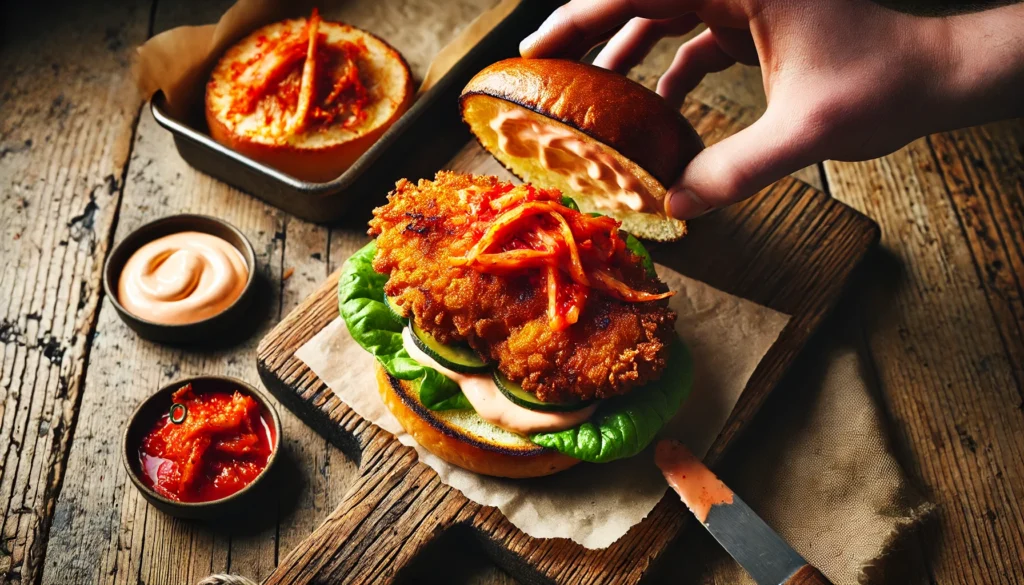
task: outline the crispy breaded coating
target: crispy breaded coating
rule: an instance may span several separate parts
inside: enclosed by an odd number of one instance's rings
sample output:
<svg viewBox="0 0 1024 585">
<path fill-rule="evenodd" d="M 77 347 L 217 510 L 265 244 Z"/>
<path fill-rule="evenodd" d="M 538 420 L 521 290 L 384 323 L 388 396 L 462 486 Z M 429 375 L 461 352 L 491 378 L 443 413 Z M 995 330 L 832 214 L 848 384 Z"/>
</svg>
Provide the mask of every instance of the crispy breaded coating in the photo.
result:
<svg viewBox="0 0 1024 585">
<path fill-rule="evenodd" d="M 576 323 L 559 331 L 549 326 L 547 293 L 538 269 L 528 269 L 509 275 L 484 273 L 467 266 L 455 266 L 450 258 L 464 255 L 480 238 L 478 215 L 481 200 L 492 190 L 506 185 L 494 177 L 482 177 L 441 171 L 433 181 L 399 181 L 387 204 L 374 210 L 368 234 L 377 237 L 377 253 L 373 263 L 375 271 L 390 275 L 384 291 L 406 312 L 410 312 L 418 325 L 444 343 L 466 341 L 480 354 L 496 363 L 499 371 L 545 402 L 565 402 L 617 396 L 658 377 L 664 369 L 676 316 L 664 301 L 623 302 L 592 288 Z M 627 251 L 615 258 L 625 283 L 639 291 L 665 292 L 665 285 L 647 275 L 639 258 Z"/>
</svg>

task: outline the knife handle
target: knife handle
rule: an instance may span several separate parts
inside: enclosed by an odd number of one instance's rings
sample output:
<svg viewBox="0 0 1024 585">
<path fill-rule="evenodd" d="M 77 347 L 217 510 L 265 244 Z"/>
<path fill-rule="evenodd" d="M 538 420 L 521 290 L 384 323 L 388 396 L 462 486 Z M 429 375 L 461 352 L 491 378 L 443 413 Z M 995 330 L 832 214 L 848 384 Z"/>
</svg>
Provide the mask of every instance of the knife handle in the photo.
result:
<svg viewBox="0 0 1024 585">
<path fill-rule="evenodd" d="M 817 569 L 809 564 L 803 566 L 781 585 L 834 585 Z"/>
</svg>

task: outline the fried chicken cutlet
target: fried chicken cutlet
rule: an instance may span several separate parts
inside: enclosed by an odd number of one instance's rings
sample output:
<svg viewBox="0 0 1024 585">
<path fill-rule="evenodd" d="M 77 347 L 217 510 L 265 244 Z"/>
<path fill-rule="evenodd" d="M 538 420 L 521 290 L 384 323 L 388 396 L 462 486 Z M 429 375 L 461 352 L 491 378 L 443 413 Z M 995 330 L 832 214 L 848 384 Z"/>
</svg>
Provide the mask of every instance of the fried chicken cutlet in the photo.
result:
<svg viewBox="0 0 1024 585">
<path fill-rule="evenodd" d="M 387 204 L 374 210 L 368 234 L 377 237 L 377 252 L 372 265 L 377 272 L 389 275 L 384 291 L 418 326 L 444 343 L 465 341 L 484 357 L 496 363 L 499 371 L 544 402 L 566 402 L 618 396 L 659 377 L 665 366 L 676 317 L 665 301 L 667 287 L 647 272 L 640 257 L 626 249 L 614 219 L 589 217 L 562 205 L 559 192 L 514 185 L 491 178 L 440 171 L 433 181 L 399 181 Z"/>
</svg>

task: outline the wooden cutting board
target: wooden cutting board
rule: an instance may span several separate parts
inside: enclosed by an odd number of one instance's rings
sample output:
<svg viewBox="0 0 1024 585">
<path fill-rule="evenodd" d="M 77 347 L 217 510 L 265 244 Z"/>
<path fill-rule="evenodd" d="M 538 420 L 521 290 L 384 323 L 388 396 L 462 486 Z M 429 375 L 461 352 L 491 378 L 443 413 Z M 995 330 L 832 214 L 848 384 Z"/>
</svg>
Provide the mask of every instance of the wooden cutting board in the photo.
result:
<svg viewBox="0 0 1024 585">
<path fill-rule="evenodd" d="M 258 349 L 258 368 L 265 385 L 283 404 L 359 462 L 361 475 L 345 500 L 312 535 L 285 557 L 267 583 L 388 583 L 431 541 L 450 529 L 468 530 L 479 536 L 485 548 L 499 566 L 527 583 L 630 584 L 639 582 L 678 533 L 687 516 L 677 497 L 667 494 L 648 517 L 606 550 L 588 550 L 568 540 L 541 540 L 528 537 L 509 523 L 497 509 L 481 506 L 466 499 L 460 492 L 441 483 L 433 470 L 417 461 L 416 453 L 351 411 L 293 353 L 338 316 L 336 273 L 264 338 Z M 880 236 L 873 221 L 803 183 L 788 177 L 747 202 L 691 222 L 690 235 L 679 242 L 651 247 L 656 261 L 721 289 L 793 316 L 756 369 L 728 421 L 706 458 L 713 466 L 728 445 L 749 422 L 840 295 L 855 267 Z M 708 144 L 738 130 L 732 118 L 699 103 L 688 103 L 683 112 Z M 468 145 L 447 165 L 455 171 L 507 175 L 475 142 Z"/>
</svg>

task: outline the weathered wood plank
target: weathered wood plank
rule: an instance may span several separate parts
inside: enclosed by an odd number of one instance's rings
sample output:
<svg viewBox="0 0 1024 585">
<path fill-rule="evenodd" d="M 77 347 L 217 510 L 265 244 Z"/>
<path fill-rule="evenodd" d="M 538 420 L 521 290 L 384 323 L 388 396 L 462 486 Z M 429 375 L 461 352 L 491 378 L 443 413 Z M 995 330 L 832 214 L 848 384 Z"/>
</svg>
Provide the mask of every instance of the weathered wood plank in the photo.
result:
<svg viewBox="0 0 1024 585">
<path fill-rule="evenodd" d="M 37 582 L 55 502 L 64 478 L 64 467 L 75 422 L 91 332 L 99 299 L 99 273 L 114 222 L 138 104 L 128 72 L 131 47 L 146 38 L 150 1 L 73 4 L 61 7 L 63 19 L 53 20 L 53 7 L 30 3 L 5 3 L 1 9 L 5 32 L 0 60 L 0 220 L 0 436 L 0 582 Z"/>
<path fill-rule="evenodd" d="M 118 472 L 90 493 L 75 489 L 66 494 L 67 507 L 88 519 L 68 523 L 66 537 L 53 542 L 54 549 L 75 551 L 66 558 L 56 559 L 47 570 L 48 579 L 59 581 L 88 574 L 68 569 L 80 558 L 84 567 L 97 551 L 106 569 L 95 574 L 97 582 L 135 581 L 138 577 L 153 583 L 195 582 L 211 572 L 229 570 L 260 579 L 276 565 L 280 547 L 290 548 L 319 524 L 345 491 L 354 466 L 345 458 L 286 411 L 282 412 L 286 458 L 278 482 L 279 500 L 260 521 L 238 524 L 228 531 L 170 519 L 149 508 L 126 481 L 118 461 L 107 452 L 104 462 Z M 174 212 L 200 210 L 232 221 L 247 233 L 257 249 L 267 290 L 263 310 L 253 317 L 270 324 L 307 294 L 326 276 L 327 230 L 297 221 L 188 168 L 175 153 L 169 137 L 146 115 L 140 127 L 120 237 L 141 222 Z M 252 380 L 252 343 L 209 355 L 160 349 L 135 338 L 109 313 L 100 321 L 99 330 L 125 340 L 124 347 L 109 346 L 110 351 L 99 350 L 93 362 L 109 367 L 114 354 L 138 352 L 140 377 L 132 381 L 131 404 L 161 383 L 187 374 L 218 371 Z M 181 24 L 214 21 L 232 2 L 207 3 L 162 3 L 155 15 L 154 29 L 161 30 Z M 80 442 L 86 469 L 92 465 L 97 439 L 105 445 L 120 431 L 97 429 L 97 436 Z M 97 385 L 124 383 L 124 375 L 100 378 Z M 95 512 L 111 505 L 121 513 L 107 516 Z M 167 562 L 178 557 L 183 562 Z M 289 234 L 295 235 L 289 247 Z"/>
<path fill-rule="evenodd" d="M 1017 120 L 928 137 L 928 143 L 933 152 L 948 195 L 954 207 L 978 272 L 978 279 L 984 288 L 1012 368 L 1018 391 L 1024 401 L 1024 233 L 1024 149 L 1024 121 Z"/>
<path fill-rule="evenodd" d="M 201 578 L 213 566 L 224 566 L 229 557 L 230 534 L 206 532 L 198 525 L 174 520 L 149 508 L 129 482 L 119 459 L 120 428 L 139 401 L 162 385 L 184 376 L 200 373 L 218 373 L 247 378 L 251 364 L 237 348 L 204 351 L 169 348 L 140 340 L 121 322 L 109 304 L 104 303 L 93 339 L 92 365 L 82 403 L 78 432 L 68 465 L 68 480 L 61 495 L 50 548 L 62 553 L 48 557 L 46 575 L 51 582 L 184 582 Z M 236 225 L 255 243 L 259 271 L 267 279 L 281 268 L 281 251 L 274 238 L 284 225 L 279 215 L 245 196 L 232 193 L 213 180 L 191 171 L 174 155 L 171 141 L 146 112 L 141 120 L 135 142 L 116 237 L 118 241 L 136 227 L 155 218 L 185 210 L 222 216 Z M 277 312 L 276 290 L 258 310 L 264 319 Z"/>
<path fill-rule="evenodd" d="M 289 412 L 282 417 L 284 445 L 289 451 L 289 468 L 278 483 L 282 500 L 290 509 L 278 522 L 278 540 L 271 571 L 281 556 L 296 546 L 323 521 L 326 515 L 337 506 L 356 478 L 356 467 L 353 461 Z M 281 300 L 279 315 L 287 314 L 312 292 L 328 271 L 329 253 L 332 237 L 327 228 L 288 218 L 286 225 L 282 275 L 289 274 L 281 283 Z M 246 575 L 254 574 L 239 564 L 239 572 Z M 246 359 L 252 361 L 255 357 L 247 354 Z M 263 569 L 260 574 L 264 576 L 270 573 Z"/>
<path fill-rule="evenodd" d="M 352 468 L 336 451 L 286 411 L 282 411 L 287 457 L 278 479 L 278 497 L 252 521 L 233 524 L 228 528 L 174 520 L 152 509 L 138 496 L 122 469 L 118 453 L 120 428 L 137 402 L 163 384 L 194 373 L 222 373 L 255 382 L 252 357 L 260 327 L 265 329 L 308 293 L 326 273 L 327 230 L 294 219 L 187 167 L 175 153 L 170 136 L 157 126 L 146 111 L 139 124 L 117 234 L 118 241 L 136 227 L 155 218 L 184 211 L 206 213 L 227 219 L 248 235 L 256 250 L 264 295 L 252 314 L 257 326 L 248 341 L 234 347 L 189 350 L 165 347 L 140 340 L 122 324 L 110 306 L 103 307 L 94 337 L 93 368 L 81 408 L 80 433 L 69 463 L 69 481 L 62 494 L 57 514 L 59 530 L 51 541 L 51 548 L 62 553 L 49 559 L 46 575 L 50 582 L 125 582 L 172 583 L 195 582 L 211 572 L 230 570 L 260 579 L 274 568 L 281 545 L 290 547 L 320 523 L 345 487 Z M 97 478 L 94 469 L 108 470 Z M 111 402 L 111 391 L 119 398 Z"/>
<path fill-rule="evenodd" d="M 872 291 L 862 298 L 866 335 L 887 404 L 895 423 L 905 465 L 923 482 L 938 507 L 939 525 L 923 534 L 934 582 L 967 584 L 1024 582 L 1020 561 L 1024 556 L 1024 422 L 1021 376 L 1022 334 L 1021 284 L 1022 156 L 1024 125 L 1017 121 L 932 136 L 918 141 L 884 159 L 862 163 L 826 163 L 827 177 L 833 194 L 880 221 L 884 253 L 871 269 Z"/>
</svg>

